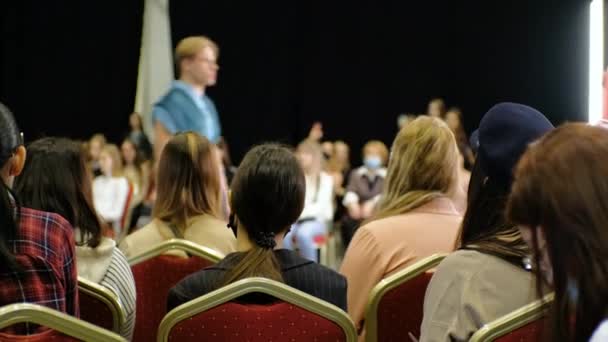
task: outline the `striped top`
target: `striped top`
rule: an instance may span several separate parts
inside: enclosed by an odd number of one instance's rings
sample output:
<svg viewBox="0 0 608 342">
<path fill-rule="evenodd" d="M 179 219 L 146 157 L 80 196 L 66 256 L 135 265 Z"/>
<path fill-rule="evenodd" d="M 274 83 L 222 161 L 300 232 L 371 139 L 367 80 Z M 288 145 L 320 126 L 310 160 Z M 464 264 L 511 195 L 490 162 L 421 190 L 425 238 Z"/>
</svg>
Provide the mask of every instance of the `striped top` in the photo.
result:
<svg viewBox="0 0 608 342">
<path fill-rule="evenodd" d="M 131 340 L 135 324 L 136 296 L 135 284 L 132 272 L 126 258 L 118 248 L 114 248 L 112 255 L 112 261 L 104 277 L 99 284 L 110 289 L 116 294 L 121 305 L 125 312 L 125 322 L 121 329 L 120 334 L 128 340 Z"/>
</svg>

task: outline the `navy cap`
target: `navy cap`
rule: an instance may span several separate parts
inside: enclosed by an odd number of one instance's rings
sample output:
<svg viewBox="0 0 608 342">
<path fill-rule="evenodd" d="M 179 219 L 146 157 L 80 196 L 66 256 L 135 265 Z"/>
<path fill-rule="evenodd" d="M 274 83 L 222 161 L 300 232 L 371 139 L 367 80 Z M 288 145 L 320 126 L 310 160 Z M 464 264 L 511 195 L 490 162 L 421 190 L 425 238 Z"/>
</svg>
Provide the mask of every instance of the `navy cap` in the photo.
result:
<svg viewBox="0 0 608 342">
<path fill-rule="evenodd" d="M 505 185 L 511 186 L 513 170 L 529 144 L 538 139 L 554 127 L 544 115 L 534 108 L 521 104 L 504 102 L 494 106 L 483 116 L 478 129 L 473 135 L 477 135 L 479 143 L 478 152 L 478 162 L 487 175 L 494 180 Z"/>
</svg>

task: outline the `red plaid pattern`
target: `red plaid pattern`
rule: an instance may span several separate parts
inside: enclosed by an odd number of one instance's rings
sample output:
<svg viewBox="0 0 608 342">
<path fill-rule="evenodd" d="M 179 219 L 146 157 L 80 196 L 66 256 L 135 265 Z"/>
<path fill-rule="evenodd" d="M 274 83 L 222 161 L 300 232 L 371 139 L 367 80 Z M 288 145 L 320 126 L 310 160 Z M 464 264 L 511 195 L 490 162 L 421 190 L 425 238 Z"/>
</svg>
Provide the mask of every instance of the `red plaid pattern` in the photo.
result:
<svg viewBox="0 0 608 342">
<path fill-rule="evenodd" d="M 79 317 L 77 282 L 77 272 L 75 258 L 75 245 L 72 226 L 62 217 L 56 214 L 25 208 L 21 208 L 20 212 L 19 231 L 17 238 L 9 242 L 9 246 L 24 271 L 18 272 L 9 271 L 4 265 L 0 265 L 0 306 L 16 303 L 24 302 L 42 305 L 74 316 Z M 35 328 L 25 327 L 25 332 L 21 326 L 12 328 L 9 332 L 14 333 L 30 333 L 35 332 Z"/>
</svg>

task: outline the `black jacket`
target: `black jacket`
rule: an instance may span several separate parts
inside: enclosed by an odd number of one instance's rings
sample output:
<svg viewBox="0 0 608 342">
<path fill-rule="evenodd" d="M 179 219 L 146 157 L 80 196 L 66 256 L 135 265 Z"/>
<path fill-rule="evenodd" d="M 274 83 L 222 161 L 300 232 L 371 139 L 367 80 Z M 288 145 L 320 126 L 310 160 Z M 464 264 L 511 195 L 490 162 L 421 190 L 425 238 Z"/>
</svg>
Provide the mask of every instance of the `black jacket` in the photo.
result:
<svg viewBox="0 0 608 342">
<path fill-rule="evenodd" d="M 285 284 L 328 302 L 346 311 L 347 283 L 345 277 L 330 269 L 307 259 L 302 258 L 295 252 L 284 249 L 274 251 L 280 266 Z M 222 281 L 226 273 L 235 263 L 235 257 L 240 253 L 231 253 L 217 264 L 197 272 L 185 278 L 170 290 L 167 303 L 168 311 L 184 303 L 204 295 L 216 289 L 218 282 Z"/>
</svg>

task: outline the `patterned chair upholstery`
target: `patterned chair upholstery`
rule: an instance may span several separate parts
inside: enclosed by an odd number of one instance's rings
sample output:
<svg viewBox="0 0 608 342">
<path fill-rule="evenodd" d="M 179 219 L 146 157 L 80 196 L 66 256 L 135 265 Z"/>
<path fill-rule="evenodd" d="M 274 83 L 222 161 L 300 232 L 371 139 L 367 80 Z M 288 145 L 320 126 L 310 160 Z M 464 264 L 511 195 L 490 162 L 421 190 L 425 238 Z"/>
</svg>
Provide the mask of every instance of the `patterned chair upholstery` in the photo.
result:
<svg viewBox="0 0 608 342">
<path fill-rule="evenodd" d="M 485 325 L 471 337 L 470 342 L 487 342 L 491 341 L 502 342 L 523 342 L 544 341 L 543 331 L 546 321 L 545 315 L 553 301 L 554 294 L 552 293 L 547 295 L 543 298 L 514 311 L 496 320 Z"/>
<path fill-rule="evenodd" d="M 26 303 L 8 305 L 0 308 L 0 330 L 17 324 L 30 323 L 45 327 L 50 329 L 36 334 L 25 336 L 19 336 L 6 333 L 0 333 L 0 341 L 28 341 L 32 342 L 45 341 L 58 341 L 116 342 L 123 342 L 127 340 L 114 333 L 68 315 L 43 306 Z"/>
<path fill-rule="evenodd" d="M 222 258 L 221 254 L 212 250 L 188 241 L 176 239 L 171 239 L 140 255 L 134 257 L 129 260 L 135 281 L 137 298 L 136 311 L 136 320 L 133 341 L 147 342 L 156 340 L 157 329 L 166 311 L 167 298 L 169 290 L 185 277 L 199 270 L 214 264 Z M 171 250 L 182 250 L 191 256 L 187 258 L 172 255 L 162 255 Z"/>
<path fill-rule="evenodd" d="M 332 342 L 339 341 L 356 341 L 356 332 L 352 322 L 345 312 L 332 305 L 286 285 L 264 278 L 249 278 L 234 283 L 182 305 L 169 312 L 159 326 L 158 341 L 304 341 Z M 248 304 L 237 301 L 239 297 L 253 294 L 262 294 L 278 299 L 270 304 Z"/>
<path fill-rule="evenodd" d="M 88 322 L 108 330 L 120 333 L 120 330 L 126 319 L 124 311 L 119 302 L 116 294 L 104 287 L 86 280 L 85 278 L 78 277 L 79 297 L 80 319 Z"/>
<path fill-rule="evenodd" d="M 418 262 L 384 279 L 374 287 L 370 295 L 370 299 L 367 305 L 365 317 L 365 331 L 366 341 L 398 341 L 409 340 L 410 334 L 417 339 L 420 335 L 420 327 L 422 323 L 424 298 L 427 286 L 432 276 L 431 270 L 437 266 L 446 255 L 433 255 Z"/>
</svg>

